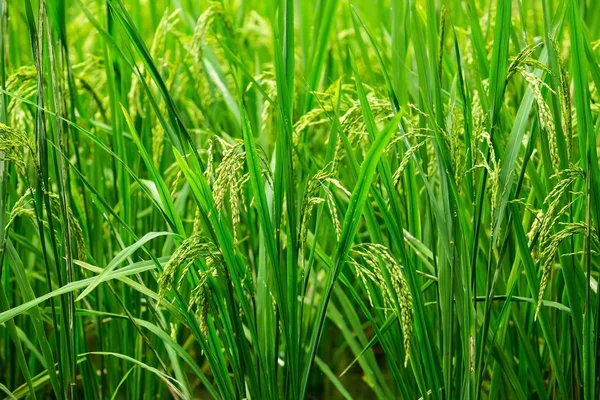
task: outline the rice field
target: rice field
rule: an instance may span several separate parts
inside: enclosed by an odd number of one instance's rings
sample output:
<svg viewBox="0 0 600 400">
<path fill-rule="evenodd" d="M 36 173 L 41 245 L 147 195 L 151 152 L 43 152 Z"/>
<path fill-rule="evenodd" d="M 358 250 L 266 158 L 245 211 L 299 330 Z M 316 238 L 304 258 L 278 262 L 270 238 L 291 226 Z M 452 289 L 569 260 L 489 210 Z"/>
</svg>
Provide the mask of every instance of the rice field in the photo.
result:
<svg viewBox="0 0 600 400">
<path fill-rule="evenodd" d="M 492 399 L 597 399 L 600 395 L 600 236 L 600 139 L 600 1 L 579 0 L 0 0 L 0 397 L 8 399 Z"/>
</svg>

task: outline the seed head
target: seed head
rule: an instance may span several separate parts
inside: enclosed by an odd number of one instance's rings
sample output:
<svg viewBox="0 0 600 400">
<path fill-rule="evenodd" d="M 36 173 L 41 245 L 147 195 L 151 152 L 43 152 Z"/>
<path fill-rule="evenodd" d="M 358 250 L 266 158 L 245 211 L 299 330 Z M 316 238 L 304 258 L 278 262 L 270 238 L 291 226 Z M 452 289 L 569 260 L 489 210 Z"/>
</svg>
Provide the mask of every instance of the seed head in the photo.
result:
<svg viewBox="0 0 600 400">
<path fill-rule="evenodd" d="M 580 234 L 587 234 L 588 230 L 587 223 L 571 223 L 563 224 L 564 228 L 555 234 L 550 238 L 548 247 L 541 253 L 542 263 L 542 275 L 540 285 L 540 289 L 534 319 L 536 319 L 543 303 L 543 298 L 548 282 L 551 270 L 557 253 L 561 243 L 570 237 Z M 589 227 L 591 236 L 588 240 L 591 240 L 595 245 L 599 244 L 598 232 L 593 227 Z"/>
<path fill-rule="evenodd" d="M 304 263 L 304 254 L 308 232 L 308 226 L 314 206 L 326 201 L 331 215 L 335 231 L 337 236 L 341 235 L 341 225 L 339 221 L 334 199 L 329 183 L 336 181 L 334 185 L 342 186 L 338 181 L 332 178 L 334 171 L 334 162 L 332 161 L 319 170 L 315 175 L 308 180 L 303 198 L 301 212 L 300 235 L 299 239 L 300 243 L 300 254 Z M 324 189 L 325 198 L 319 197 L 321 189 Z"/>
<path fill-rule="evenodd" d="M 386 308 L 395 309 L 396 299 L 400 308 L 399 313 L 401 325 L 404 334 L 405 366 L 408 364 L 410 353 L 411 336 L 413 315 L 413 307 L 412 296 L 402 269 L 390 252 L 386 247 L 380 244 L 359 244 L 352 247 L 352 253 L 362 258 L 367 266 L 363 266 L 355 260 L 352 263 L 357 271 L 357 275 L 364 281 L 366 276 L 372 280 L 377 286 L 381 288 L 383 300 Z M 389 272 L 391 280 L 391 287 L 387 282 L 383 273 L 383 269 Z M 369 299 L 372 303 L 371 294 L 368 291 Z"/>
<path fill-rule="evenodd" d="M 0 160 L 6 160 L 14 163 L 16 167 L 23 171 L 26 166 L 26 154 L 27 152 L 34 157 L 34 162 L 37 166 L 35 147 L 33 140 L 28 137 L 26 133 L 18 129 L 13 128 L 1 123 L 0 124 Z"/>
<path fill-rule="evenodd" d="M 166 293 L 170 286 L 174 285 L 174 279 L 178 272 L 182 273 L 177 283 L 177 287 L 181 286 L 184 278 L 193 263 L 199 259 L 203 259 L 208 267 L 218 270 L 224 266 L 224 261 L 220 251 L 213 242 L 199 234 L 192 234 L 189 238 L 185 239 L 173 254 L 165 266 L 158 280 L 159 289 L 158 294 L 159 304 L 165 297 Z"/>
</svg>

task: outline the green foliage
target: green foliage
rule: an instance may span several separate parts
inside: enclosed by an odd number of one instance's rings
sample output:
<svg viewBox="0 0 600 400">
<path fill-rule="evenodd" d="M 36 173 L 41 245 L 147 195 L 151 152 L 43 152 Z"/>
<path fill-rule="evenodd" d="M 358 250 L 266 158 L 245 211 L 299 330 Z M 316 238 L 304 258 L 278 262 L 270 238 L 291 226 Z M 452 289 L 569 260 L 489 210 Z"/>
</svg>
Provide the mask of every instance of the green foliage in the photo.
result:
<svg viewBox="0 0 600 400">
<path fill-rule="evenodd" d="M 220 1 L 141 0 L 0 0 L 0 393 L 7 398 L 108 399 L 184 398 L 253 399 L 357 398 L 408 399 L 598 398 L 600 394 L 600 294 L 600 180 L 597 129 L 600 119 L 599 2 L 588 0 L 418 0 Z"/>
</svg>

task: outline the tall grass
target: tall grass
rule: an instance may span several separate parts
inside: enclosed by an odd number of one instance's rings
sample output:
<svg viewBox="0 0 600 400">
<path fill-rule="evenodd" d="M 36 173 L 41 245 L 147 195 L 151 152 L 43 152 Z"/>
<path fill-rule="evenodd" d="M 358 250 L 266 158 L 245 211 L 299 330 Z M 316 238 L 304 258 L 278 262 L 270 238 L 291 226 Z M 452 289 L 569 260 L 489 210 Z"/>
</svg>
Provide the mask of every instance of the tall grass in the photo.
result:
<svg viewBox="0 0 600 400">
<path fill-rule="evenodd" d="M 0 390 L 5 398 L 111 399 L 190 398 L 255 399 L 355 398 L 406 399 L 598 398 L 600 394 L 600 297 L 597 292 L 600 263 L 600 175 L 598 163 L 600 3 L 589 0 L 488 0 L 294 1 L 0 0 Z"/>
</svg>

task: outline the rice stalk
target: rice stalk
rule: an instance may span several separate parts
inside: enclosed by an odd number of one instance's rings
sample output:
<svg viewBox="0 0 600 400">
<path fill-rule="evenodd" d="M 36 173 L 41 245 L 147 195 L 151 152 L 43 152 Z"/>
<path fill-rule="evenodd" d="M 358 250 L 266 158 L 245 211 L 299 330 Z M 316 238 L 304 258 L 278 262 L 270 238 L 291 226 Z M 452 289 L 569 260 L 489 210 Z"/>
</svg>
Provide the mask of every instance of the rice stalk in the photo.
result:
<svg viewBox="0 0 600 400">
<path fill-rule="evenodd" d="M 35 145 L 33 139 L 29 137 L 26 133 L 21 130 L 10 127 L 4 124 L 0 123 L 0 159 L 14 163 L 17 168 L 24 173 L 27 163 L 27 157 L 30 156 L 37 167 Z"/>
<path fill-rule="evenodd" d="M 367 278 L 371 279 L 375 284 L 381 288 L 384 302 L 391 308 L 394 303 L 396 298 L 400 307 L 399 313 L 404 339 L 404 346 L 405 354 L 404 365 L 407 366 L 410 356 L 411 336 L 413 320 L 413 304 L 412 296 L 402 269 L 385 246 L 378 244 L 369 243 L 367 244 L 360 244 L 353 246 L 352 253 L 362 258 L 369 267 L 363 266 L 355 260 L 352 263 L 362 279 Z M 383 273 L 382 268 L 386 268 L 389 273 L 391 280 L 391 289 L 387 284 Z M 368 298 L 372 299 L 370 293 Z"/>
<path fill-rule="evenodd" d="M 542 267 L 542 275 L 540 283 L 540 288 L 534 319 L 537 320 L 537 317 L 542 305 L 550 274 L 553 265 L 561 243 L 565 240 L 576 235 L 582 234 L 587 235 L 588 231 L 588 226 L 584 223 L 579 222 L 577 223 L 569 223 L 563 224 L 563 229 L 553 235 L 549 238 L 547 246 L 541 253 Z M 598 234 L 593 227 L 590 231 L 591 237 L 587 237 L 587 240 L 591 240 L 595 246 L 599 246 L 599 241 Z"/>
</svg>

